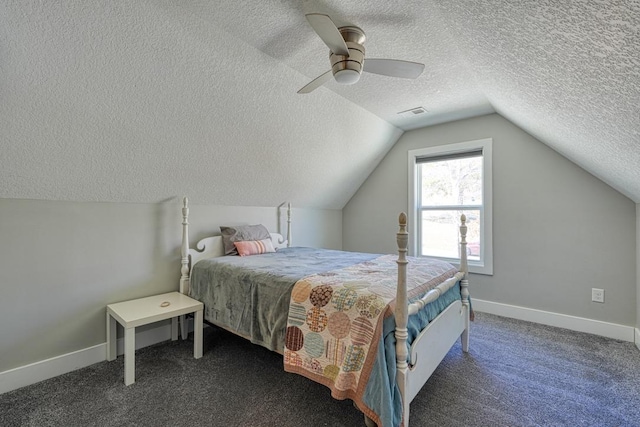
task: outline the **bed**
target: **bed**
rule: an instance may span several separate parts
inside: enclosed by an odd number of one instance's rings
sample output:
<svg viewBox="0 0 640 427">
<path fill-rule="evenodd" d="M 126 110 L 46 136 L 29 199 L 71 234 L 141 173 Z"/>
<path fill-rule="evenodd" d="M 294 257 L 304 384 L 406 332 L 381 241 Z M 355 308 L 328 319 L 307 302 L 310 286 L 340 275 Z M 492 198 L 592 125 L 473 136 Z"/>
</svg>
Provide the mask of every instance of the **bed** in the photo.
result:
<svg viewBox="0 0 640 427">
<path fill-rule="evenodd" d="M 255 256 L 226 256 L 222 235 L 201 240 L 191 249 L 188 234 L 188 200 L 185 196 L 183 203 L 180 291 L 204 303 L 206 321 L 284 355 L 284 371 L 296 373 L 327 386 L 336 399 L 352 399 L 355 406 L 364 413 L 366 426 L 408 426 L 411 402 L 459 337 L 463 352 L 468 352 L 470 314 L 466 241 L 466 218 L 462 214 L 460 229 L 460 269 L 441 261 L 424 258 L 407 257 L 408 232 L 406 214 L 400 214 L 397 237 L 398 255 L 380 255 L 296 247 L 291 245 L 291 206 L 287 208 L 287 239 L 281 233 L 270 233 L 257 250 L 254 242 L 236 242 L 241 254 L 245 244 L 253 245 Z M 181 321 L 183 338 L 187 332 Z"/>
</svg>

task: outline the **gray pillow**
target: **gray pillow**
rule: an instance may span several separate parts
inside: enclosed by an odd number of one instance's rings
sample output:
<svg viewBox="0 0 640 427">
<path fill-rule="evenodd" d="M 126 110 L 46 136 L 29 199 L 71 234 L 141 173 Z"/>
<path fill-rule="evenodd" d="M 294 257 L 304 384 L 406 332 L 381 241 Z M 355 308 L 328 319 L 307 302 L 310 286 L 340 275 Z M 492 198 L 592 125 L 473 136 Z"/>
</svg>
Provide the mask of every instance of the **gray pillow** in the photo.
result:
<svg viewBox="0 0 640 427">
<path fill-rule="evenodd" d="M 260 224 L 256 225 L 226 226 L 221 226 L 220 229 L 223 241 L 225 255 L 239 255 L 233 242 L 242 241 L 252 241 L 270 239 L 271 237 L 269 232 L 265 226 Z"/>
</svg>

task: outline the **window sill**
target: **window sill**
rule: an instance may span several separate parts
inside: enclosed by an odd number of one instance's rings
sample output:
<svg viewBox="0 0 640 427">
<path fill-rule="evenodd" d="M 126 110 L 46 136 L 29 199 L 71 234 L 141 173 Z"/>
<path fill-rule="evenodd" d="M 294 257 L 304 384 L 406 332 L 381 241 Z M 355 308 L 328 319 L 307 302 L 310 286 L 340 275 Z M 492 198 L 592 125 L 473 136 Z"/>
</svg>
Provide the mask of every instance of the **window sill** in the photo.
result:
<svg viewBox="0 0 640 427">
<path fill-rule="evenodd" d="M 492 266 L 487 266 L 480 264 L 473 264 L 469 263 L 468 265 L 468 269 L 469 273 L 492 276 L 493 275 L 493 271 Z M 459 262 L 451 262 L 452 264 L 458 268 L 459 268 Z"/>
<path fill-rule="evenodd" d="M 493 265 L 487 265 L 476 262 L 468 261 L 468 269 L 469 273 L 484 275 L 493 276 Z M 459 269 L 460 267 L 460 260 L 456 259 L 445 258 L 432 256 L 425 256 L 425 257 L 437 259 L 448 262 L 454 266 Z"/>
</svg>

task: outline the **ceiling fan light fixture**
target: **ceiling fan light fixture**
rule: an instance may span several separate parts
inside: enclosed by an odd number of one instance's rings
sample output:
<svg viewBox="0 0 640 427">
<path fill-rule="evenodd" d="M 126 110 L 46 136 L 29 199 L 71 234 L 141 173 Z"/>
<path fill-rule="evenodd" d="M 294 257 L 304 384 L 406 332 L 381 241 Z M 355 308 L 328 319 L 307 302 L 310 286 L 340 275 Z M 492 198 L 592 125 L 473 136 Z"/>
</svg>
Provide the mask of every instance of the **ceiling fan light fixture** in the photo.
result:
<svg viewBox="0 0 640 427">
<path fill-rule="evenodd" d="M 360 75 L 358 71 L 350 69 L 343 69 L 335 72 L 334 77 L 335 81 L 341 84 L 346 85 L 350 85 L 354 84 L 359 81 Z"/>
<path fill-rule="evenodd" d="M 355 26 L 349 26 L 337 27 L 328 15 L 317 13 L 306 14 L 307 19 L 314 30 L 330 50 L 329 55 L 331 70 L 324 73 L 300 89 L 297 93 L 302 94 L 309 93 L 316 89 L 333 77 L 336 82 L 343 85 L 351 85 L 358 82 L 363 71 L 386 76 L 414 79 L 420 76 L 425 66 L 421 63 L 399 60 L 378 58 L 368 59 L 365 68 L 365 49 L 363 45 L 366 40 L 366 36 L 363 30 Z"/>
</svg>

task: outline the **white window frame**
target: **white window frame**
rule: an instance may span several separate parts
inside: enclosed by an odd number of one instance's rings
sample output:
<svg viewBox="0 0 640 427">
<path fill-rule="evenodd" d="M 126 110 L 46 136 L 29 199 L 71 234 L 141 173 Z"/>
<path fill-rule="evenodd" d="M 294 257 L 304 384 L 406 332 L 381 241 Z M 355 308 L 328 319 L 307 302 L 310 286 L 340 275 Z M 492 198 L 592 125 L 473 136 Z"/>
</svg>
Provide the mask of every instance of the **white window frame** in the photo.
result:
<svg viewBox="0 0 640 427">
<path fill-rule="evenodd" d="M 483 139 L 411 150 L 408 151 L 408 167 L 409 199 L 408 214 L 409 236 L 409 254 L 414 256 L 419 253 L 418 246 L 420 228 L 418 222 L 418 205 L 420 201 L 417 166 L 416 159 L 433 156 L 443 156 L 482 150 L 483 168 L 483 205 L 481 219 L 481 246 L 480 250 L 481 256 L 479 261 L 468 260 L 470 272 L 480 274 L 493 275 L 492 202 L 492 138 Z M 459 259 L 433 257 L 445 260 L 459 267 Z"/>
</svg>

